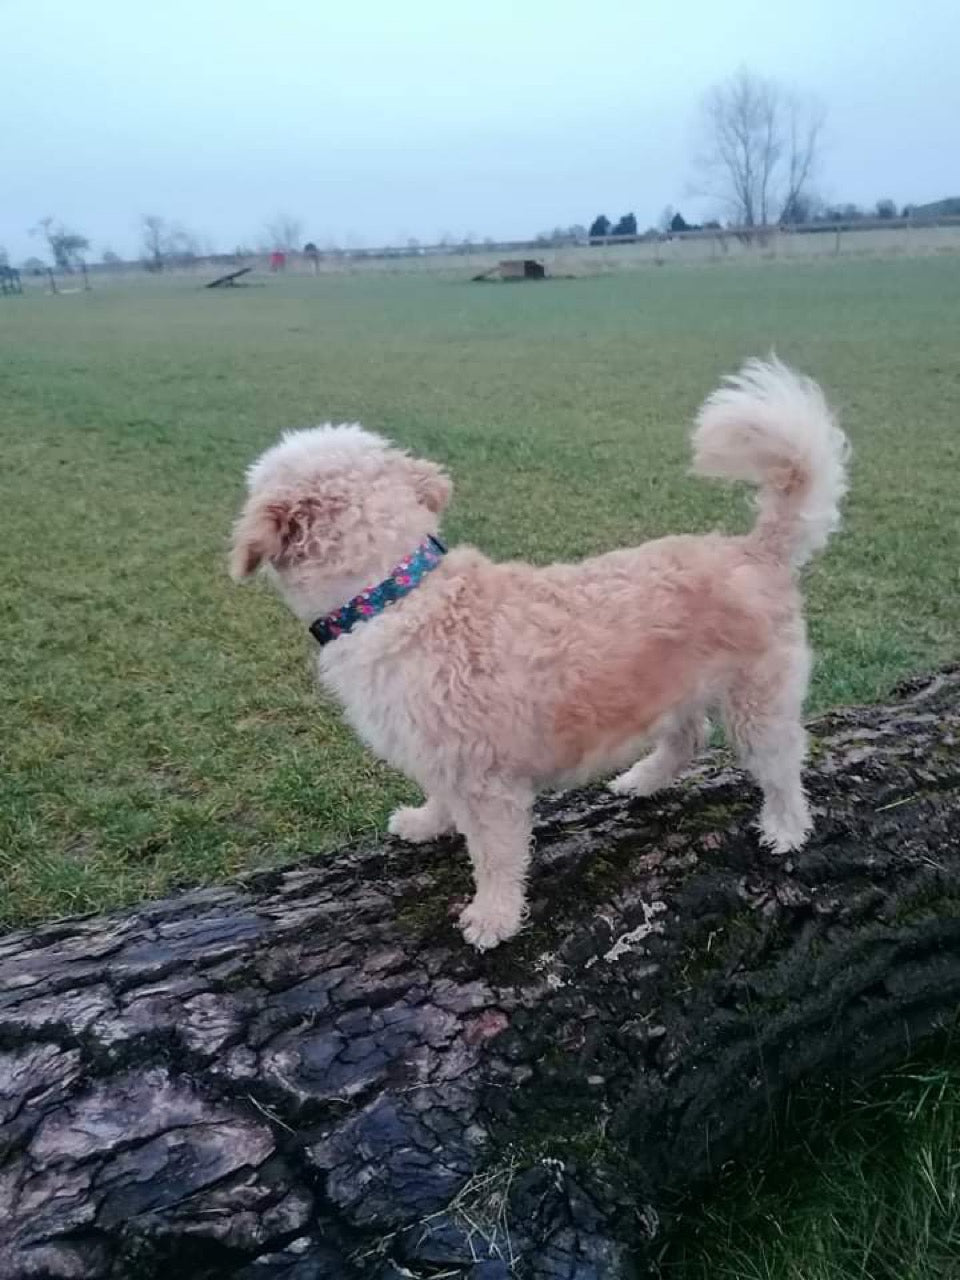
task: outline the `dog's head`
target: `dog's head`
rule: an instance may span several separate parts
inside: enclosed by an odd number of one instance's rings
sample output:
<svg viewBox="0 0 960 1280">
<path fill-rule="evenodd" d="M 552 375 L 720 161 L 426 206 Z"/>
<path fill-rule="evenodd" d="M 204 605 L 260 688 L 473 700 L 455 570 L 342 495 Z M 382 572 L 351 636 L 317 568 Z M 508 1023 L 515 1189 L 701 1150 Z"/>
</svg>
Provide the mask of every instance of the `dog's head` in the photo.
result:
<svg viewBox="0 0 960 1280">
<path fill-rule="evenodd" d="M 334 610 L 368 586 L 379 581 L 428 534 L 437 533 L 439 515 L 448 503 L 453 488 L 447 474 L 436 463 L 414 458 L 358 425 L 328 425 L 290 432 L 252 464 L 247 473 L 248 497 L 234 528 L 230 570 L 235 581 L 242 581 L 264 566 L 295 613 L 305 621 Z"/>
</svg>

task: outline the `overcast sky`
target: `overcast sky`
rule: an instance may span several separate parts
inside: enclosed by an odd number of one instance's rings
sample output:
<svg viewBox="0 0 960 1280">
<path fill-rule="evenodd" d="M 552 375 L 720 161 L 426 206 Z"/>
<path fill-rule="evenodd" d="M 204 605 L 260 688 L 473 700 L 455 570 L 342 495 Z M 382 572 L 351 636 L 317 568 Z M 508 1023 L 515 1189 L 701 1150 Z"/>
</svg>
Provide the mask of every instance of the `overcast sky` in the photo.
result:
<svg viewBox="0 0 960 1280">
<path fill-rule="evenodd" d="M 556 0 L 488 0 L 470 5 L 426 0 L 156 0 L 0 0 L 3 57 L 0 77 L 0 242 L 15 261 L 41 248 L 27 230 L 47 213 L 89 236 L 96 257 L 108 246 L 125 255 L 137 251 L 140 215 L 153 212 L 184 224 L 224 250 L 260 239 L 264 222 L 281 210 L 302 218 L 306 235 L 319 243 L 366 244 L 455 236 L 526 237 L 553 227 L 633 210 L 644 227 L 669 203 L 698 218 L 718 211 L 691 197 L 696 111 L 704 90 L 742 65 L 820 97 L 829 112 L 818 190 L 830 200 L 921 202 L 960 193 L 960 0 L 672 0 L 608 0 L 594 5 Z"/>
</svg>

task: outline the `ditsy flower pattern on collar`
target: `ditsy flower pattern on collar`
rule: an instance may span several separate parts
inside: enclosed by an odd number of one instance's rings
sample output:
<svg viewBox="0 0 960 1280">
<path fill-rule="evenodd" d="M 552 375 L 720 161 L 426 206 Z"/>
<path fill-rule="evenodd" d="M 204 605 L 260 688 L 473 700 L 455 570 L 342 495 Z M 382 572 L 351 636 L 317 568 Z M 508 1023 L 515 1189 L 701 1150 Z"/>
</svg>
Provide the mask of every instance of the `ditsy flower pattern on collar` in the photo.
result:
<svg viewBox="0 0 960 1280">
<path fill-rule="evenodd" d="M 439 564 L 447 548 L 437 539 L 431 536 L 424 540 L 413 553 L 399 563 L 381 583 L 366 589 L 338 610 L 314 621 L 309 629 L 319 644 L 323 645 L 351 631 L 358 622 L 367 620 L 381 613 L 390 605 L 416 588 L 427 574 Z"/>
</svg>

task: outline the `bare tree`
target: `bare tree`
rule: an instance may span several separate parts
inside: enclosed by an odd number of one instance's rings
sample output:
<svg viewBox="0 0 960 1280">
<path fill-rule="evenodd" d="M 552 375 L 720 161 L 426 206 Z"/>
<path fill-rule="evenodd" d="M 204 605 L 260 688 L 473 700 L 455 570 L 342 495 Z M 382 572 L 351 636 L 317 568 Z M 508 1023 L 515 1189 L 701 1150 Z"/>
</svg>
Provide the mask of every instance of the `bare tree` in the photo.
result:
<svg viewBox="0 0 960 1280">
<path fill-rule="evenodd" d="M 822 105 L 811 100 L 805 100 L 796 94 L 791 94 L 786 100 L 783 110 L 786 121 L 786 187 L 780 214 L 781 223 L 799 223 L 809 220 L 814 210 L 815 198 L 809 189 L 816 164 L 825 121 L 825 111 Z"/>
<path fill-rule="evenodd" d="M 167 230 L 166 220 L 158 215 L 145 215 L 142 219 L 142 254 L 144 265 L 150 270 L 161 271 L 164 265 Z"/>
<path fill-rule="evenodd" d="M 158 215 L 145 215 L 142 220 L 142 261 L 149 271 L 162 271 L 166 265 L 182 266 L 191 263 L 199 256 L 201 247 L 199 237 L 179 224 L 173 224 Z"/>
<path fill-rule="evenodd" d="M 303 224 L 301 219 L 281 213 L 264 227 L 268 250 L 291 252 L 296 251 L 301 243 L 303 231 Z"/>
<path fill-rule="evenodd" d="M 174 265 L 183 266 L 194 262 L 200 255 L 201 248 L 199 236 L 180 225 L 174 225 L 168 232 L 166 243 L 166 253 L 167 261 Z"/>
<path fill-rule="evenodd" d="M 734 222 L 748 228 L 768 226 L 778 215 L 794 221 L 793 214 L 808 195 L 808 188 L 815 168 L 824 120 L 823 109 L 785 90 L 774 81 L 741 69 L 730 79 L 712 88 L 704 98 L 702 109 L 704 144 L 699 164 L 708 178 L 705 193 L 713 195 L 727 204 Z"/>
<path fill-rule="evenodd" d="M 58 269 L 65 272 L 72 272 L 81 264 L 83 252 L 89 248 L 89 240 L 82 235 L 68 229 L 61 223 L 56 223 L 51 215 L 39 220 L 36 226 L 32 228 L 30 234 L 42 236 L 47 242 L 54 265 Z"/>
</svg>

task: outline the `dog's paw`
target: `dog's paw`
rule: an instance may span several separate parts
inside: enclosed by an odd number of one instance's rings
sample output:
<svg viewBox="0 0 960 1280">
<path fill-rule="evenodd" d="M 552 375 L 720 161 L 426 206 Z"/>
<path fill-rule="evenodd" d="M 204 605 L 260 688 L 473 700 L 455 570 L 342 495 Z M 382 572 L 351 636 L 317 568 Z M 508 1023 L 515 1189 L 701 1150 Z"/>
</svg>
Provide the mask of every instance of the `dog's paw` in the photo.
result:
<svg viewBox="0 0 960 1280">
<path fill-rule="evenodd" d="M 393 812 L 388 821 L 388 832 L 406 842 L 415 844 L 426 843 L 448 833 L 453 829 L 451 823 L 444 821 L 444 815 L 438 812 L 435 806 L 428 803 L 420 807 L 407 806 L 399 808 Z"/>
<path fill-rule="evenodd" d="M 460 913 L 460 924 L 465 940 L 480 951 L 491 949 L 518 933 L 523 922 L 524 910 L 522 901 L 515 903 L 482 903 L 475 899 Z"/>
<path fill-rule="evenodd" d="M 805 808 L 791 815 L 773 814 L 765 810 L 761 815 L 759 823 L 760 840 L 762 845 L 774 854 L 783 855 L 799 850 L 805 845 L 812 830 L 812 820 Z"/>
<path fill-rule="evenodd" d="M 667 784 L 658 775 L 649 770 L 644 769 L 645 762 L 640 762 L 628 770 L 618 775 L 607 783 L 607 789 L 614 794 L 622 796 L 643 797 L 653 795 Z"/>
</svg>

